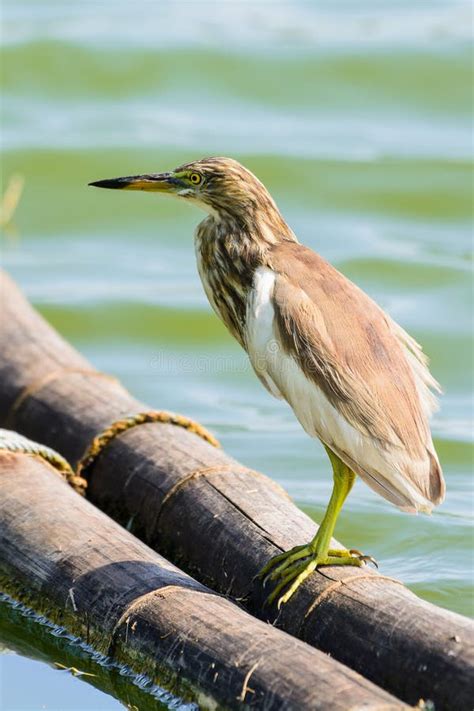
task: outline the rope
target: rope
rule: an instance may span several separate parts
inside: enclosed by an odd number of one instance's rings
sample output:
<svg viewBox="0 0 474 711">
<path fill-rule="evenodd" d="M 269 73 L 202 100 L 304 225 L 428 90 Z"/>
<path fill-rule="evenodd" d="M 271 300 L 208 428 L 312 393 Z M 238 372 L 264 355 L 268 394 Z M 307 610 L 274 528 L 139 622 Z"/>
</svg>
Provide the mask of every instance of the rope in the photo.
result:
<svg viewBox="0 0 474 711">
<path fill-rule="evenodd" d="M 87 484 L 86 480 L 81 477 L 76 475 L 67 461 L 58 453 L 54 450 L 42 444 L 33 441 L 13 431 L 5 429 L 0 429 L 0 451 L 6 451 L 14 453 L 22 453 L 43 459 L 51 465 L 59 475 L 63 477 L 72 488 L 83 497 Z"/>
<path fill-rule="evenodd" d="M 103 378 L 118 383 L 117 379 L 105 373 L 86 368 L 68 367 L 64 367 L 56 369 L 37 379 L 21 390 L 19 394 L 14 401 L 7 416 L 6 421 L 7 426 L 11 426 L 18 411 L 27 399 L 39 391 L 48 384 L 59 378 L 66 373 L 78 374 L 87 376 Z"/>
<path fill-rule="evenodd" d="M 184 416 L 164 411 L 148 411 L 124 418 L 115 422 L 94 438 L 82 457 L 77 466 L 76 471 L 79 476 L 86 475 L 98 457 L 102 452 L 115 437 L 136 426 L 147 423 L 157 423 L 172 424 L 183 428 L 197 435 L 215 447 L 220 447 L 220 444 L 214 436 L 200 424 Z"/>
<path fill-rule="evenodd" d="M 141 424 L 157 422 L 179 426 L 199 436 L 215 447 L 221 446 L 215 437 L 200 424 L 184 416 L 164 411 L 148 411 L 124 418 L 113 423 L 105 430 L 94 438 L 78 464 L 75 475 L 68 464 L 68 480 L 74 488 L 83 494 L 87 484 L 86 479 L 81 475 L 86 473 L 106 446 L 117 436 L 131 428 Z M 15 399 L 6 418 L 7 426 L 11 426 L 17 413 L 27 399 L 55 380 L 67 373 L 103 378 L 120 384 L 116 378 L 107 374 L 87 368 L 69 367 L 63 367 L 52 371 L 34 381 L 23 389 Z"/>
<path fill-rule="evenodd" d="M 46 459 L 43 453 L 49 452 L 51 456 L 59 458 L 66 467 L 62 472 L 67 480 L 78 493 L 84 495 L 87 484 L 87 475 L 96 460 L 113 439 L 130 429 L 141 424 L 154 423 L 172 424 L 183 428 L 199 436 L 216 448 L 220 447 L 218 440 L 206 429 L 198 423 L 184 416 L 164 411 L 149 411 L 135 414 L 116 421 L 94 438 L 79 461 L 74 474 L 68 463 L 53 451 L 48 448 L 38 444 L 34 452 Z M 86 368 L 66 367 L 56 369 L 37 379 L 23 389 L 14 401 L 6 419 L 7 423 L 11 423 L 26 400 L 47 385 L 66 373 L 70 373 L 103 378 L 116 382 L 116 378 L 104 373 Z M 225 471 L 240 471 L 249 473 L 254 476 L 263 477 L 261 473 L 243 466 L 223 464 L 196 469 L 174 484 L 164 497 L 157 515 L 157 522 L 160 517 L 164 507 L 175 494 L 190 481 L 203 476 Z M 285 490 L 269 478 L 268 480 L 278 492 L 290 498 Z"/>
<path fill-rule="evenodd" d="M 314 611 L 314 609 L 320 605 L 324 599 L 328 597 L 339 588 L 350 583 L 368 579 L 379 581 L 389 581 L 404 586 L 403 582 L 393 578 L 386 576 L 379 575 L 375 573 L 369 573 L 371 574 L 359 575 L 352 575 L 349 577 L 335 581 L 321 592 L 315 600 L 310 605 L 304 616 L 304 620 L 306 620 L 310 614 Z"/>
</svg>

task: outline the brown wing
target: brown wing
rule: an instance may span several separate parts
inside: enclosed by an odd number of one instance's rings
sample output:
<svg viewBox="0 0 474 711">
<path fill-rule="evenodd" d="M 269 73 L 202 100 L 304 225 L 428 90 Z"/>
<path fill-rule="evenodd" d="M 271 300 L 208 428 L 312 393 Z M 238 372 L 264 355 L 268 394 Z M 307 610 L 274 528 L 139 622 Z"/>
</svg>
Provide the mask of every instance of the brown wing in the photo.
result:
<svg viewBox="0 0 474 711">
<path fill-rule="evenodd" d="M 369 297 L 317 254 L 298 243 L 284 242 L 275 246 L 270 253 L 268 264 L 278 275 L 275 283 L 274 298 L 276 324 L 286 351 L 294 357 L 308 378 L 317 385 L 340 414 L 362 434 L 370 437 L 381 447 L 403 449 L 414 462 L 425 461 L 427 466 L 403 472 L 427 499 L 434 502 L 442 498 L 444 484 L 436 455 L 429 454 L 431 438 L 426 412 L 416 373 L 409 360 L 405 346 L 398 336 L 393 323 Z"/>
</svg>

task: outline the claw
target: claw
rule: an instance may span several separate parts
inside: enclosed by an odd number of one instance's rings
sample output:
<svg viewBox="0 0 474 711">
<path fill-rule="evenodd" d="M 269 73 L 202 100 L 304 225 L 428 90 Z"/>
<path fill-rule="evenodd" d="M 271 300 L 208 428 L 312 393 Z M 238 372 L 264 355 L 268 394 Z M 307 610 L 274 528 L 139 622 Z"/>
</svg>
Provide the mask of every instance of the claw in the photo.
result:
<svg viewBox="0 0 474 711">
<path fill-rule="evenodd" d="M 349 552 L 350 554 L 365 563 L 372 563 L 378 570 L 378 564 L 376 560 L 376 559 L 369 555 L 366 555 L 361 552 L 357 549 L 350 549 Z"/>
<path fill-rule="evenodd" d="M 379 567 L 377 562 L 376 559 L 369 555 L 365 555 L 360 557 L 360 559 L 364 561 L 366 563 L 371 563 L 378 569 Z"/>
<path fill-rule="evenodd" d="M 262 579 L 262 586 L 265 587 L 270 582 L 276 581 L 276 585 L 265 601 L 264 605 L 272 605 L 276 600 L 278 609 L 289 600 L 304 581 L 314 570 L 320 566 L 342 565 L 361 566 L 370 563 L 377 567 L 377 561 L 371 556 L 365 555 L 357 549 L 331 549 L 324 551 L 317 551 L 316 541 L 313 540 L 310 544 L 298 546 L 285 553 L 277 555 L 268 562 L 256 577 Z M 280 594 L 286 587 L 286 591 L 280 598 Z"/>
</svg>

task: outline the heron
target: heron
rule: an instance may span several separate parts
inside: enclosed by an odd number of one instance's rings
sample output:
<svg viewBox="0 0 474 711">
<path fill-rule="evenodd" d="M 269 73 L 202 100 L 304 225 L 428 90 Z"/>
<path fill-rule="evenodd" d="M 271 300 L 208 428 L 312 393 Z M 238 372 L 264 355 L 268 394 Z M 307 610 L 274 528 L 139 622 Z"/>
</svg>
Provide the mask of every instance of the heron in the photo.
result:
<svg viewBox="0 0 474 711">
<path fill-rule="evenodd" d="M 313 540 L 274 557 L 263 568 L 260 576 L 275 583 L 267 601 L 280 605 L 288 601 L 307 577 L 320 566 L 363 566 L 375 560 L 355 549 L 331 548 L 331 540 L 339 514 L 357 475 L 386 500 L 408 513 L 429 512 L 444 499 L 445 483 L 428 422 L 436 407 L 440 386 L 429 371 L 428 360 L 420 345 L 364 292 L 317 253 L 301 243 L 283 217 L 270 193 L 254 174 L 234 159 L 212 156 L 184 164 L 170 172 L 144 174 L 96 181 L 89 184 L 101 188 L 144 191 L 174 196 L 202 208 L 208 215 L 197 227 L 194 240 L 199 275 L 210 305 L 245 351 L 259 380 L 274 397 L 286 400 L 307 434 L 322 441 L 332 466 L 333 487 L 328 506 Z"/>
</svg>

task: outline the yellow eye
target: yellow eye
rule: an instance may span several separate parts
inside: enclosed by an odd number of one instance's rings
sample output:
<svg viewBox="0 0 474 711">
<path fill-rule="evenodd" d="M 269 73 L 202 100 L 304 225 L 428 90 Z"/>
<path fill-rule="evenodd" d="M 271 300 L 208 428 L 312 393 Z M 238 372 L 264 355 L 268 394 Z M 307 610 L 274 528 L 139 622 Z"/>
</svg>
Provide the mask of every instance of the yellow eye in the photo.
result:
<svg viewBox="0 0 474 711">
<path fill-rule="evenodd" d="M 195 185 L 199 185 L 202 181 L 202 178 L 200 174 L 196 173 L 191 173 L 190 177 L 189 178 L 191 182 Z"/>
</svg>

